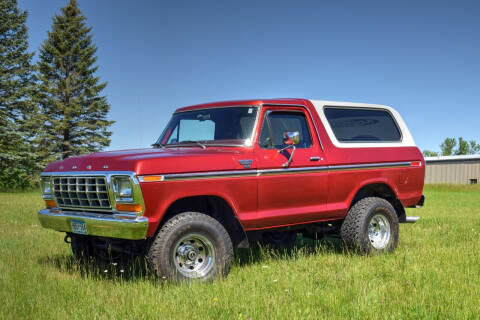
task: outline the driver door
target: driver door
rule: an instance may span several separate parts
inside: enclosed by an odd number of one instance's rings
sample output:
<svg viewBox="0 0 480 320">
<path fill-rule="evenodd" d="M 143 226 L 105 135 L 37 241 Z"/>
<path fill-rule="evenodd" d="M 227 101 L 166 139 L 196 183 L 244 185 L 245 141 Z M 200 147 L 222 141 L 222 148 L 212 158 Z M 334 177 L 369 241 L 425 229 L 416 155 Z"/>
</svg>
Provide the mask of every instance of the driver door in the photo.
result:
<svg viewBox="0 0 480 320">
<path fill-rule="evenodd" d="M 312 120 L 304 107 L 263 107 L 260 119 L 262 120 L 260 133 L 255 148 L 255 155 L 258 171 L 258 228 L 280 226 L 323 219 L 320 214 L 325 210 L 327 198 L 327 171 L 325 165 L 325 157 L 313 125 Z M 298 132 L 300 137 L 298 144 L 294 148 L 284 143 L 284 134 L 286 132 Z M 290 157 L 292 157 L 292 162 L 288 164 Z"/>
</svg>

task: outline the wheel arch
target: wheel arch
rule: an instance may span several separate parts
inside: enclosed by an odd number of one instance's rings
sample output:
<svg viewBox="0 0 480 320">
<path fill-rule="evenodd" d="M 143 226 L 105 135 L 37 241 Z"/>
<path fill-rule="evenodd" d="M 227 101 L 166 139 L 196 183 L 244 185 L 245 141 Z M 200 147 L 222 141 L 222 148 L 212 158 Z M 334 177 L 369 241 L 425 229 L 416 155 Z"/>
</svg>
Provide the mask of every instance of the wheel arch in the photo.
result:
<svg viewBox="0 0 480 320">
<path fill-rule="evenodd" d="M 232 240 L 234 247 L 244 248 L 248 248 L 248 239 L 243 227 L 237 217 L 233 206 L 222 197 L 215 195 L 197 195 L 193 196 L 188 196 L 177 199 L 170 204 L 163 215 L 157 229 L 157 233 L 165 223 L 167 221 L 174 216 L 180 213 L 190 211 L 199 212 L 210 216 L 220 222 L 228 232 Z"/>
<path fill-rule="evenodd" d="M 398 198 L 396 190 L 397 189 L 392 186 L 386 181 L 370 181 L 370 182 L 363 184 L 354 194 L 350 202 L 349 209 L 352 207 L 360 200 L 367 197 L 377 197 L 382 198 L 390 202 L 395 210 L 399 220 L 399 222 L 405 222 L 406 218 L 406 214 L 404 206 Z"/>
</svg>

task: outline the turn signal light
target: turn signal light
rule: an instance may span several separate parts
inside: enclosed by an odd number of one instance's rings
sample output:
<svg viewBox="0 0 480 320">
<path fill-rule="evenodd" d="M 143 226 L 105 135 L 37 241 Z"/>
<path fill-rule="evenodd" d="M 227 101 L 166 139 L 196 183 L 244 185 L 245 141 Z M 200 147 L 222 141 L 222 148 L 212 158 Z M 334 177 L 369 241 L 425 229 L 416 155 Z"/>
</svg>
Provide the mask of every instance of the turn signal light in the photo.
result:
<svg viewBox="0 0 480 320">
<path fill-rule="evenodd" d="M 58 206 L 55 200 L 45 200 L 45 204 L 47 208 L 53 208 L 58 207 Z"/>
<path fill-rule="evenodd" d="M 153 175 L 151 176 L 143 176 L 143 182 L 160 182 L 164 180 L 164 176 L 157 176 Z"/>
<path fill-rule="evenodd" d="M 411 166 L 417 167 L 421 167 L 422 164 L 421 161 L 412 161 L 411 164 Z"/>
<path fill-rule="evenodd" d="M 123 204 L 117 203 L 116 205 L 116 209 L 117 211 L 128 212 L 141 212 L 142 210 L 142 205 L 138 204 Z"/>
</svg>

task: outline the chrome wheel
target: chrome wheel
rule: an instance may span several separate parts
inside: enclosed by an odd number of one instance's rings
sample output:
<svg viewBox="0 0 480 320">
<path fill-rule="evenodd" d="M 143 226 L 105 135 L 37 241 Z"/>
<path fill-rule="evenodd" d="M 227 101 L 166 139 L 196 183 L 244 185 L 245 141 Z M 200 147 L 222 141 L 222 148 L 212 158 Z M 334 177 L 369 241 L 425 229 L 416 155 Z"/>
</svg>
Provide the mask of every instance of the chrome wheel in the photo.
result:
<svg viewBox="0 0 480 320">
<path fill-rule="evenodd" d="M 213 268 L 215 260 L 215 250 L 211 241 L 206 237 L 197 233 L 191 233 L 184 236 L 175 243 L 173 254 L 173 258 L 174 264 L 178 272 L 179 272 L 186 277 L 191 278 L 201 278 L 208 274 L 209 271 Z"/>
<path fill-rule="evenodd" d="M 368 235 L 371 245 L 376 249 L 380 250 L 385 248 L 389 242 L 391 235 L 391 231 L 390 224 L 387 218 L 384 215 L 378 214 L 373 216 L 369 223 L 368 230 Z"/>
</svg>

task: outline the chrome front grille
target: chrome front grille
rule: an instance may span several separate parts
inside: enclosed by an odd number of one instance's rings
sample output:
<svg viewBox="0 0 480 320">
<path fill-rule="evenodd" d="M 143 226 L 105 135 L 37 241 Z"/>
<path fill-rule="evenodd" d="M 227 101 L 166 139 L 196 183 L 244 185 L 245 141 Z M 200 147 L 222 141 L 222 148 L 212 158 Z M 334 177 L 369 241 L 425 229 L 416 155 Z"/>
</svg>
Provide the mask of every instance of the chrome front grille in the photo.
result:
<svg viewBox="0 0 480 320">
<path fill-rule="evenodd" d="M 71 209 L 104 210 L 111 210 L 111 205 L 107 188 L 106 176 L 53 176 L 53 192 L 54 196 L 60 208 Z"/>
</svg>

